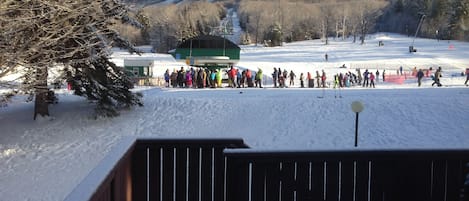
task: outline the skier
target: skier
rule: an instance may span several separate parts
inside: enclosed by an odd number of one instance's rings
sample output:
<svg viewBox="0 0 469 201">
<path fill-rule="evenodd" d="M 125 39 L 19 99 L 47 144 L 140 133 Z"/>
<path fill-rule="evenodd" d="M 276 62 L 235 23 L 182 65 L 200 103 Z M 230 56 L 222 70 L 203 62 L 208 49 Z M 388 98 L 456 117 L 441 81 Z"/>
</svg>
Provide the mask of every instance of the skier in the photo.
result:
<svg viewBox="0 0 469 201">
<path fill-rule="evenodd" d="M 375 76 L 371 71 L 370 73 L 370 89 L 371 87 L 375 88 L 375 82 L 374 84 Z"/>
<path fill-rule="evenodd" d="M 185 74 L 184 67 L 180 67 L 182 68 L 178 71 L 177 76 L 177 81 L 180 88 L 183 88 L 185 85 Z"/>
<path fill-rule="evenodd" d="M 255 82 L 256 88 L 259 83 L 259 88 L 263 88 L 262 85 L 262 69 L 258 68 L 258 71 L 255 78 Z"/>
<path fill-rule="evenodd" d="M 174 68 L 172 73 L 170 77 L 172 87 L 175 88 L 177 87 L 177 70 Z"/>
<path fill-rule="evenodd" d="M 185 77 L 186 75 L 186 88 L 191 88 L 192 86 L 192 77 L 191 70 L 189 70 L 187 71 Z"/>
<path fill-rule="evenodd" d="M 289 75 L 290 77 L 290 81 L 289 86 L 293 86 L 292 85 L 294 86 L 294 80 L 296 77 L 295 73 L 291 70 Z"/>
<path fill-rule="evenodd" d="M 236 81 L 237 85 L 237 88 L 240 88 L 241 81 L 242 77 L 243 76 L 241 71 L 240 70 L 240 69 L 235 70 L 237 71 Z M 243 84 L 244 86 L 244 83 Z"/>
<path fill-rule="evenodd" d="M 466 73 L 465 71 L 466 77 L 465 85 L 468 86 L 469 86 L 468 84 L 469 78 L 469 68 L 466 68 Z"/>
<path fill-rule="evenodd" d="M 320 83 L 321 77 L 318 71 L 316 71 L 316 76 L 317 84 L 317 88 L 320 88 Z M 313 82 L 314 83 L 314 79 Z M 314 86 L 314 84 L 312 85 Z"/>
<path fill-rule="evenodd" d="M 247 83 L 248 87 L 253 87 L 252 76 L 252 74 L 250 70 L 248 68 L 246 71 L 246 75 Z"/>
<path fill-rule="evenodd" d="M 382 73 L 383 83 L 385 80 L 385 70 L 383 68 L 383 75 Z"/>
<path fill-rule="evenodd" d="M 325 85 L 326 78 L 326 74 L 324 70 L 322 70 L 322 75 L 321 79 L 322 83 L 321 83 L 323 88 L 326 88 L 326 83 Z"/>
<path fill-rule="evenodd" d="M 282 87 L 282 72 L 280 67 L 279 66 L 277 73 L 277 75 L 278 87 Z"/>
<path fill-rule="evenodd" d="M 216 78 L 216 71 L 214 70 L 212 70 L 210 76 L 211 89 L 212 88 L 216 88 L 216 80 L 215 82 Z"/>
<path fill-rule="evenodd" d="M 216 73 L 217 87 L 220 88 L 222 87 L 222 76 L 221 71 L 219 68 Z"/>
<path fill-rule="evenodd" d="M 362 76 L 361 71 L 358 67 L 358 69 L 356 69 L 358 77 L 358 82 L 357 82 L 360 86 L 362 81 Z"/>
<path fill-rule="evenodd" d="M 424 76 L 423 70 L 421 69 L 419 69 L 419 70 L 416 75 L 416 76 L 418 80 L 418 85 L 420 88 L 421 85 L 421 81 Z"/>
<path fill-rule="evenodd" d="M 283 77 L 282 82 L 282 86 L 285 87 L 286 87 L 286 80 L 288 77 L 288 73 L 286 69 L 284 69 L 282 77 Z"/>
<path fill-rule="evenodd" d="M 376 82 L 380 81 L 379 80 L 379 70 L 377 70 L 376 73 Z"/>
<path fill-rule="evenodd" d="M 314 87 L 314 78 L 313 80 L 309 71 L 307 74 L 308 86 L 308 88 Z"/>
<path fill-rule="evenodd" d="M 164 74 L 165 84 L 166 82 L 166 87 L 169 87 L 170 85 L 170 78 L 169 69 L 167 69 Z"/>
<path fill-rule="evenodd" d="M 367 68 L 363 74 L 363 77 L 364 79 L 362 87 L 365 87 L 365 84 L 367 88 L 369 84 L 369 73 Z"/>
<path fill-rule="evenodd" d="M 336 75 L 334 75 L 334 84 L 333 88 L 336 89 L 334 88 L 340 87 L 339 82 L 339 77 L 336 73 Z"/>
<path fill-rule="evenodd" d="M 190 70 L 192 82 L 191 83 L 193 88 L 197 88 L 198 76 L 198 71 L 197 67 L 196 69 L 191 68 L 191 72 Z"/>
<path fill-rule="evenodd" d="M 230 72 L 229 70 L 232 86 L 234 88 L 238 87 L 236 86 L 237 84 L 237 69 L 235 69 L 232 65 Z"/>
<path fill-rule="evenodd" d="M 300 82 L 301 88 L 304 88 L 304 74 L 302 73 L 301 72 L 300 76 L 299 80 L 300 78 Z M 308 71 L 309 77 L 310 75 Z"/>
<path fill-rule="evenodd" d="M 441 68 L 440 68 L 436 70 L 433 78 L 434 82 L 433 81 L 432 85 L 433 87 L 436 83 L 438 87 L 441 87 L 442 85 L 440 82 L 441 72 Z"/>
<path fill-rule="evenodd" d="M 277 84 L 278 74 L 277 70 L 274 66 L 274 73 L 273 71 L 272 75 L 273 80 L 274 88 L 277 88 Z"/>
</svg>

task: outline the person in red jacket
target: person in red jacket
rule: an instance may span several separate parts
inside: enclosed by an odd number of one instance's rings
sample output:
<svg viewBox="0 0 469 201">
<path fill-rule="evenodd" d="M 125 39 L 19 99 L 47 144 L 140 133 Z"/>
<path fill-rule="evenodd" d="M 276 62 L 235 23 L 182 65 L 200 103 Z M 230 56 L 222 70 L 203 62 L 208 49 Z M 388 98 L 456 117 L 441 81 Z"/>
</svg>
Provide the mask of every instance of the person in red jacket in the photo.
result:
<svg viewBox="0 0 469 201">
<path fill-rule="evenodd" d="M 375 84 L 374 79 L 375 81 L 375 76 L 371 71 L 369 76 L 371 77 L 369 77 L 370 81 L 370 89 L 371 87 L 375 88 Z"/>
<path fill-rule="evenodd" d="M 252 73 L 248 68 L 246 71 L 246 76 L 247 86 L 249 87 L 253 87 L 252 77 Z"/>
<path fill-rule="evenodd" d="M 231 79 L 232 83 L 232 87 L 234 88 L 238 87 L 236 86 L 237 82 L 237 69 L 236 69 L 233 67 L 231 67 L 230 72 L 230 77 L 232 80 Z"/>
<path fill-rule="evenodd" d="M 309 71 L 307 74 L 308 86 L 308 88 L 314 87 L 314 79 L 312 79 L 312 77 Z"/>
</svg>

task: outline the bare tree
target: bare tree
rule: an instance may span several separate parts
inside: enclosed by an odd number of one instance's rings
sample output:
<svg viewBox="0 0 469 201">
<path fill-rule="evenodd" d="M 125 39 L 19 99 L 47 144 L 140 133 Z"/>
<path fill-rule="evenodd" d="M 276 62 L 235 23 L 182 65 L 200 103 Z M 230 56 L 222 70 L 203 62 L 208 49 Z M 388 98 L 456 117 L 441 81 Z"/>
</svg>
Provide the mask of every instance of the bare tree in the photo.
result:
<svg viewBox="0 0 469 201">
<path fill-rule="evenodd" d="M 373 29 L 377 19 L 382 13 L 382 9 L 387 5 L 387 2 L 379 0 L 361 0 L 353 4 L 353 9 L 351 9 L 350 20 L 352 33 L 354 36 L 354 43 L 358 33 L 360 37 L 361 44 L 364 44 L 365 40 L 366 34 L 368 34 L 371 29 Z"/>
<path fill-rule="evenodd" d="M 200 35 L 205 35 L 210 33 L 214 27 L 218 27 L 222 16 L 226 15 L 225 10 L 220 3 L 215 3 L 196 1 L 198 2 L 185 2 L 180 4 L 158 5 L 147 6 L 143 10 L 145 16 L 149 16 L 149 32 L 150 44 L 159 52 L 166 52 L 175 47 L 177 43 L 185 39 Z"/>
<path fill-rule="evenodd" d="M 240 14 L 241 22 L 245 28 L 246 32 L 254 34 L 254 41 L 256 45 L 261 42 L 261 39 L 264 38 L 265 33 L 270 25 L 273 25 L 274 19 L 279 19 L 274 17 L 274 4 L 266 4 L 262 2 L 255 2 L 243 1 L 240 5 L 238 11 Z"/>
<path fill-rule="evenodd" d="M 136 52 L 131 44 L 110 27 L 117 20 L 124 22 L 132 22 L 127 13 L 126 7 L 114 0 L 96 1 L 92 0 L 72 1 L 60 0 L 54 1 L 38 0 L 34 1 L 18 0 L 5 0 L 0 3 L 0 57 L 2 61 L 1 74 L 11 72 L 13 68 L 20 77 L 16 85 L 12 86 L 17 90 L 35 97 L 35 106 L 34 119 L 37 114 L 44 116 L 49 116 L 48 103 L 50 96 L 47 79 L 49 70 L 63 66 L 70 67 L 67 78 L 69 82 L 73 84 L 75 93 L 97 102 L 97 111 L 103 112 L 107 115 L 118 115 L 116 109 L 122 106 L 141 105 L 140 98 L 128 90 L 133 86 L 121 69 L 109 61 L 110 49 L 113 45 L 127 48 L 131 51 Z"/>
<path fill-rule="evenodd" d="M 333 13 L 334 4 L 332 3 L 323 3 L 320 5 L 321 17 L 321 29 L 322 37 L 325 42 L 326 46 L 327 45 L 329 44 L 328 40 L 329 32 L 330 28 L 333 23 L 334 11 Z"/>
</svg>

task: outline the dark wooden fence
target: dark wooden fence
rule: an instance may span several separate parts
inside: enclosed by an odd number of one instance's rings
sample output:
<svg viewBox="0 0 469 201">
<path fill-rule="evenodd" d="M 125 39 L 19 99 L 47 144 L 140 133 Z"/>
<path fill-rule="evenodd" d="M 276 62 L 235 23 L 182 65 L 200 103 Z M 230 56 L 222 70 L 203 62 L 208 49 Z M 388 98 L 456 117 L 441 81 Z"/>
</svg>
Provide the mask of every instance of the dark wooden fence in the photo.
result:
<svg viewBox="0 0 469 201">
<path fill-rule="evenodd" d="M 387 151 L 373 150 L 329 151 L 265 151 L 237 148 L 247 148 L 242 139 L 131 139 L 117 146 L 65 200 L 70 201 L 96 200 L 111 201 L 287 201 L 306 201 L 310 200 L 333 201 L 469 201 L 468 189 L 469 183 L 468 174 L 469 150 L 391 150 Z"/>
<path fill-rule="evenodd" d="M 463 182 L 469 182 L 468 175 L 469 150 L 408 150 L 382 151 L 378 150 L 368 151 L 325 151 L 303 152 L 286 152 L 241 150 L 243 151 L 230 151 L 226 153 L 227 159 L 227 201 L 303 201 L 308 200 L 349 201 L 450 201 L 469 200 L 467 189 Z"/>
<path fill-rule="evenodd" d="M 133 200 L 189 201 L 219 201 L 224 200 L 225 182 L 225 159 L 223 153 L 224 149 L 229 148 L 247 148 L 243 140 L 229 139 L 196 139 L 191 140 L 138 140 L 133 154 L 132 171 L 133 178 L 132 187 Z"/>
<path fill-rule="evenodd" d="M 64 201 L 83 201 L 87 200 L 94 201 L 160 201 L 164 200 L 171 201 L 211 201 L 224 199 L 225 185 L 225 161 L 223 150 L 229 148 L 247 148 L 242 139 L 144 139 L 126 138 L 95 168 L 73 192 L 66 197 Z"/>
</svg>

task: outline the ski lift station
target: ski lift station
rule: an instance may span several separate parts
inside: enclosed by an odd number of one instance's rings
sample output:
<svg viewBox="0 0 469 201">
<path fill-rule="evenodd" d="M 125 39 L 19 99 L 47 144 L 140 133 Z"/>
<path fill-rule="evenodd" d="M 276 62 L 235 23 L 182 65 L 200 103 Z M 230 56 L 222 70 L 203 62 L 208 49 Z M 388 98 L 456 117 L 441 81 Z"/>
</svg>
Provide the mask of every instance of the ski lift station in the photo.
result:
<svg viewBox="0 0 469 201">
<path fill-rule="evenodd" d="M 239 61 L 240 57 L 240 47 L 224 37 L 208 35 L 204 35 L 184 40 L 177 48 L 169 52 L 177 61 L 186 63 L 187 65 L 212 69 L 227 68 L 235 65 Z"/>
<path fill-rule="evenodd" d="M 129 75 L 133 77 L 151 77 L 153 73 L 152 74 L 152 69 L 151 67 L 153 63 L 153 60 L 147 59 L 124 59 L 124 67 Z"/>
</svg>

